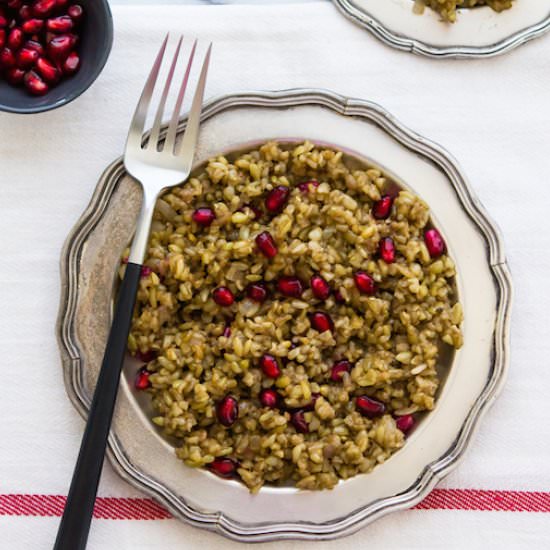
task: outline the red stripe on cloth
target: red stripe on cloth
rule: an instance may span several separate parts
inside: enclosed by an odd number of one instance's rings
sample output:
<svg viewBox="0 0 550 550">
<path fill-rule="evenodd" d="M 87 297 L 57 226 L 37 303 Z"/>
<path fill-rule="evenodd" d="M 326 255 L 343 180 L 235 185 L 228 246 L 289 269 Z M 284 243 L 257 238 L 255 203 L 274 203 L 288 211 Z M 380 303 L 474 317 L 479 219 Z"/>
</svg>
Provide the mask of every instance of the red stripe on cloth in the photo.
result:
<svg viewBox="0 0 550 550">
<path fill-rule="evenodd" d="M 534 491 L 509 491 L 466 489 L 435 489 L 421 502 L 414 507 L 418 509 L 441 509 L 487 511 L 535 512 L 550 512 L 550 492 Z"/>
<path fill-rule="evenodd" d="M 152 499 L 145 498 L 97 497 L 93 516 L 98 519 L 150 520 L 168 519 L 173 516 L 162 506 Z M 6 494 L 0 496 L 0 516 L 43 516 L 58 517 L 62 515 L 66 497 L 58 495 L 20 494 Z"/>
<path fill-rule="evenodd" d="M 417 510 L 460 510 L 483 511 L 533 512 L 550 512 L 550 492 L 534 491 L 517 491 L 466 489 L 435 489 L 421 502 L 413 508 Z M 96 501 L 94 517 L 98 519 L 121 520 L 153 520 L 168 519 L 173 516 L 161 505 L 149 498 L 99 497 Z M 20 494 L 0 494 L 0 516 L 60 517 L 67 497 L 58 495 Z"/>
</svg>

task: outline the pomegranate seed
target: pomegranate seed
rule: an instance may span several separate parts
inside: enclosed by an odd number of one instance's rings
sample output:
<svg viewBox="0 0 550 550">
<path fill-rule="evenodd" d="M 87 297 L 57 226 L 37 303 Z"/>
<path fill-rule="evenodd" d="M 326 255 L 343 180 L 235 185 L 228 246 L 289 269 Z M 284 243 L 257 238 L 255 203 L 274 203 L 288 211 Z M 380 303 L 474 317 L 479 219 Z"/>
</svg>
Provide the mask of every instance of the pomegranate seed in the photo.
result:
<svg viewBox="0 0 550 550">
<path fill-rule="evenodd" d="M 76 23 L 80 22 L 83 17 L 84 13 L 82 6 L 81 6 L 77 4 L 70 6 L 67 11 L 67 13 L 73 20 Z"/>
<path fill-rule="evenodd" d="M 265 200 L 265 204 L 268 211 L 272 213 L 277 213 L 281 212 L 285 205 L 288 200 L 290 193 L 289 187 L 285 186 L 277 186 L 269 192 Z"/>
<path fill-rule="evenodd" d="M 326 300 L 330 296 L 331 290 L 329 285 L 325 279 L 319 274 L 316 274 L 311 277 L 310 284 L 313 295 L 317 298 L 321 300 Z"/>
<path fill-rule="evenodd" d="M 367 396 L 360 396 L 355 399 L 357 409 L 362 415 L 369 418 L 373 418 L 382 415 L 386 409 L 385 404 Z"/>
<path fill-rule="evenodd" d="M 276 256 L 278 251 L 272 236 L 269 232 L 265 231 L 256 236 L 255 242 L 260 250 L 266 257 L 270 259 Z"/>
<path fill-rule="evenodd" d="M 144 390 L 150 387 L 151 383 L 149 379 L 150 373 L 144 366 L 138 372 L 135 379 L 134 384 L 136 389 L 140 390 Z"/>
<path fill-rule="evenodd" d="M 140 274 L 142 278 L 146 278 L 146 277 L 150 276 L 153 271 L 151 267 L 147 266 L 142 266 L 141 268 L 141 272 Z"/>
<path fill-rule="evenodd" d="M 381 240 L 379 246 L 379 252 L 381 257 L 385 262 L 389 264 L 395 262 L 395 246 L 393 241 L 390 237 L 386 237 Z"/>
<path fill-rule="evenodd" d="M 314 392 L 312 395 L 311 401 L 306 405 L 301 408 L 304 411 L 310 411 L 314 410 L 316 401 L 321 395 L 320 393 Z"/>
<path fill-rule="evenodd" d="M 291 417 L 291 422 L 297 432 L 302 433 L 309 433 L 309 427 L 302 410 L 300 410 L 293 413 Z"/>
<path fill-rule="evenodd" d="M 58 81 L 60 74 L 57 68 L 50 62 L 46 59 L 41 57 L 37 60 L 36 65 L 36 70 L 45 81 L 52 84 Z M 142 277 L 143 275 L 143 268 L 142 269 Z"/>
<path fill-rule="evenodd" d="M 226 324 L 223 331 L 222 336 L 229 338 L 231 335 L 231 328 L 230 324 Z"/>
<path fill-rule="evenodd" d="M 290 297 L 298 298 L 302 296 L 303 290 L 303 286 L 301 280 L 294 276 L 283 276 L 278 280 L 277 285 L 278 290 L 285 296 Z"/>
<path fill-rule="evenodd" d="M 6 80 L 11 84 L 15 86 L 22 83 L 25 75 L 25 71 L 16 67 L 12 67 L 6 71 L 5 76 Z"/>
<path fill-rule="evenodd" d="M 154 360 L 157 356 L 157 352 L 153 350 L 146 350 L 145 352 L 137 351 L 135 355 L 136 358 L 141 361 L 145 363 L 148 363 Z"/>
<path fill-rule="evenodd" d="M 73 46 L 73 39 L 70 35 L 66 34 L 56 36 L 50 40 L 47 46 L 48 52 L 50 57 L 53 62 L 59 63 L 65 60 L 69 54 Z"/>
<path fill-rule="evenodd" d="M 257 283 L 253 283 L 247 286 L 247 296 L 252 300 L 259 303 L 263 303 L 267 297 L 267 289 L 264 283 L 259 282 Z"/>
<path fill-rule="evenodd" d="M 56 6 L 56 0 L 37 0 L 33 6 L 33 14 L 37 17 L 48 17 L 55 8 Z"/>
<path fill-rule="evenodd" d="M 444 241 L 441 235 L 437 229 L 433 228 L 425 231 L 424 237 L 425 243 L 432 258 L 438 257 L 442 255 L 445 251 L 446 246 Z"/>
<path fill-rule="evenodd" d="M 20 9 L 19 10 L 19 16 L 20 20 L 25 21 L 31 18 L 32 16 L 32 10 L 31 6 L 27 5 L 22 5 Z"/>
<path fill-rule="evenodd" d="M 230 306 L 234 303 L 235 299 L 234 295 L 230 289 L 224 286 L 220 286 L 213 290 L 213 298 L 216 303 L 221 306 L 226 307 Z"/>
<path fill-rule="evenodd" d="M 8 47 L 15 51 L 19 49 L 22 45 L 24 40 L 24 35 L 22 30 L 18 28 L 13 28 L 10 32 L 8 36 L 7 43 Z"/>
<path fill-rule="evenodd" d="M 76 52 L 71 52 L 63 63 L 63 73 L 66 75 L 71 75 L 75 74 L 78 70 L 80 66 L 80 58 Z"/>
<path fill-rule="evenodd" d="M 216 217 L 214 211 L 210 208 L 206 207 L 202 207 L 195 210 L 192 215 L 192 219 L 198 224 L 204 227 L 210 226 Z"/>
<path fill-rule="evenodd" d="M 56 6 L 58 10 L 66 7 L 70 0 L 56 0 Z"/>
<path fill-rule="evenodd" d="M 387 219 L 390 215 L 393 203 L 393 198 L 389 195 L 383 195 L 382 198 L 374 203 L 372 210 L 373 217 L 377 219 Z"/>
<path fill-rule="evenodd" d="M 49 88 L 48 86 L 37 73 L 31 70 L 26 73 L 24 77 L 24 84 L 30 93 L 34 95 L 43 95 L 48 92 Z"/>
<path fill-rule="evenodd" d="M 239 464 L 235 461 L 230 458 L 224 457 L 217 457 L 212 462 L 207 465 L 207 468 L 217 475 L 223 478 L 228 479 L 235 477 Z"/>
<path fill-rule="evenodd" d="M 27 69 L 33 66 L 39 58 L 39 53 L 33 50 L 27 48 L 23 48 L 18 51 L 17 56 L 17 63 L 18 67 L 23 69 Z"/>
<path fill-rule="evenodd" d="M 260 365 L 262 372 L 268 377 L 274 379 L 281 375 L 281 370 L 278 362 L 276 358 L 269 354 L 263 354 L 260 360 Z"/>
<path fill-rule="evenodd" d="M 12 50 L 8 47 L 4 47 L 0 53 L 0 66 L 5 69 L 8 69 L 16 65 L 16 61 L 15 56 Z"/>
<path fill-rule="evenodd" d="M 70 16 L 59 16 L 57 17 L 51 18 L 46 21 L 46 29 L 52 32 L 59 33 L 64 33 L 70 31 L 73 27 L 74 23 Z"/>
<path fill-rule="evenodd" d="M 6 42 L 6 30 L 2 28 L 0 28 L 0 49 L 1 49 L 5 46 Z"/>
<path fill-rule="evenodd" d="M 33 40 L 27 40 L 24 45 L 25 48 L 36 51 L 38 52 L 39 56 L 43 57 L 45 53 L 44 47 L 43 46 L 40 42 Z"/>
<path fill-rule="evenodd" d="M 332 367 L 330 375 L 330 379 L 335 382 L 340 382 L 343 378 L 344 372 L 350 372 L 352 367 L 351 363 L 347 360 L 340 360 L 335 363 Z"/>
<path fill-rule="evenodd" d="M 373 279 L 370 275 L 363 271 L 357 271 L 354 275 L 354 279 L 357 289 L 362 293 L 369 295 L 373 295 L 377 292 L 377 288 L 376 284 Z"/>
<path fill-rule="evenodd" d="M 399 430 L 406 434 L 412 429 L 415 424 L 414 417 L 410 414 L 400 416 L 396 418 L 396 425 Z"/>
<path fill-rule="evenodd" d="M 316 188 L 318 187 L 320 183 L 316 180 L 308 180 L 310 181 L 303 182 L 298 185 L 299 190 L 303 193 L 307 193 L 310 191 L 311 187 Z"/>
<path fill-rule="evenodd" d="M 8 21 L 6 17 L 1 13 L 0 14 L 0 27 L 1 29 L 5 28 L 8 24 Z"/>
<path fill-rule="evenodd" d="M 35 34 L 41 31 L 44 25 L 44 21 L 36 18 L 26 20 L 22 25 L 21 28 L 24 33 L 29 34 Z"/>
<path fill-rule="evenodd" d="M 279 396 L 277 392 L 271 388 L 267 388 L 260 391 L 259 397 L 261 404 L 265 407 L 272 408 L 276 408 L 279 400 Z"/>
<path fill-rule="evenodd" d="M 326 312 L 316 311 L 310 315 L 310 323 L 313 328 L 320 332 L 324 332 L 328 330 L 333 330 L 334 326 L 333 322 L 331 318 Z"/>
<path fill-rule="evenodd" d="M 224 426 L 229 427 L 234 424 L 238 417 L 238 403 L 236 399 L 232 396 L 228 395 L 221 400 L 217 405 L 216 411 L 219 422 Z"/>
<path fill-rule="evenodd" d="M 341 304 L 346 303 L 346 301 L 342 294 L 340 290 L 336 289 L 334 293 L 335 302 Z"/>
</svg>

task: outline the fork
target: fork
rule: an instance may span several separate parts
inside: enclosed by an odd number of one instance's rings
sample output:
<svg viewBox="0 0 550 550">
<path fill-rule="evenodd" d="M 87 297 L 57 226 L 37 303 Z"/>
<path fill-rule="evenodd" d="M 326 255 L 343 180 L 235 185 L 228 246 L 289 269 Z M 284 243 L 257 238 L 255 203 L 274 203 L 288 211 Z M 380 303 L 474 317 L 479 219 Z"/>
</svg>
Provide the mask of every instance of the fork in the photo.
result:
<svg viewBox="0 0 550 550">
<path fill-rule="evenodd" d="M 198 41 L 193 43 L 166 135 L 164 140 L 160 139 L 163 114 L 180 52 L 183 38 L 179 39 L 168 73 L 148 140 L 144 142 L 143 135 L 147 115 L 165 53 L 168 40 L 168 34 L 162 44 L 137 105 L 129 130 L 124 156 L 124 162 L 127 172 L 140 182 L 143 189 L 143 200 L 124 277 L 122 281 L 102 364 L 98 378 L 68 496 L 53 550 L 83 550 L 86 546 L 113 413 L 142 266 L 145 255 L 156 199 L 165 189 L 182 183 L 189 177 L 198 138 L 200 118 L 212 44 L 208 46 L 194 94 L 186 127 L 180 146 L 176 144 L 177 130 L 181 109 Z"/>
</svg>

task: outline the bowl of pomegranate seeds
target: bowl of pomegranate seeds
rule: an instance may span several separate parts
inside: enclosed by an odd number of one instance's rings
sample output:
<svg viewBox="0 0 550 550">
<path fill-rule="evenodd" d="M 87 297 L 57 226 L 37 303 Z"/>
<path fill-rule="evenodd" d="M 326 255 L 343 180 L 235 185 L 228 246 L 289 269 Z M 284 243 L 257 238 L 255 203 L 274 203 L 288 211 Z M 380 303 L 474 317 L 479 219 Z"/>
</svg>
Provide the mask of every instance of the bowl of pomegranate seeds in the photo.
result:
<svg viewBox="0 0 550 550">
<path fill-rule="evenodd" d="M 111 49 L 113 37 L 112 17 L 107 0 L 0 0 L 0 110 L 28 114 L 46 111 L 67 104 L 83 93 L 96 79 L 105 65 Z"/>
<path fill-rule="evenodd" d="M 209 102 L 209 117 L 201 125 L 196 166 L 187 182 L 164 193 L 157 203 L 141 279 L 112 430 L 110 459 L 125 479 L 166 505 L 174 516 L 240 541 L 255 542 L 293 538 L 317 540 L 345 536 L 390 512 L 415 506 L 459 461 L 473 441 L 474 430 L 503 385 L 508 359 L 511 283 L 500 237 L 452 157 L 440 147 L 410 131 L 379 105 L 319 90 L 235 93 Z M 68 239 L 62 259 L 63 288 L 58 329 L 68 393 L 80 411 L 99 371 L 116 288 L 114 272 L 121 274 L 143 195 L 119 160 L 107 167 L 90 204 Z"/>
</svg>

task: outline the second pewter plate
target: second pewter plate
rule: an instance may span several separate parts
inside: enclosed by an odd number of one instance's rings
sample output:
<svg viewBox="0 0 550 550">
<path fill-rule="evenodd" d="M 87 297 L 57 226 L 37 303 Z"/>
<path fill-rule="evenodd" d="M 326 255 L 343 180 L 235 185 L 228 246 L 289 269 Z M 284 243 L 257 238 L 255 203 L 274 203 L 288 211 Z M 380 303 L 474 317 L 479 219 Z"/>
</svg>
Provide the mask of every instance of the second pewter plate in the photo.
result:
<svg viewBox="0 0 550 550">
<path fill-rule="evenodd" d="M 265 487 L 253 496 L 242 483 L 220 479 L 206 471 L 187 467 L 176 457 L 171 443 L 160 436 L 149 419 L 148 397 L 133 390 L 134 365 L 126 364 L 109 442 L 109 460 L 122 477 L 166 506 L 175 516 L 191 524 L 214 531 L 239 541 L 262 541 L 284 539 L 330 539 L 350 534 L 391 511 L 408 508 L 423 499 L 438 481 L 452 470 L 465 451 L 482 415 L 495 398 L 504 381 L 508 358 L 508 330 L 511 299 L 511 284 L 498 232 L 479 204 L 452 157 L 440 147 L 408 130 L 379 105 L 319 90 L 306 89 L 277 92 L 256 92 L 227 95 L 204 105 L 203 122 L 196 158 L 196 165 L 219 153 L 243 149 L 246 145 L 274 139 L 282 141 L 306 139 L 350 151 L 385 170 L 411 188 L 429 204 L 434 221 L 443 232 L 458 270 L 457 284 L 465 315 L 463 348 L 455 354 L 451 368 L 436 405 L 400 451 L 370 473 L 342 481 L 332 491 L 302 491 L 289 487 Z M 120 158 L 107 168 L 98 185 L 91 202 L 67 240 L 62 257 L 62 293 L 58 326 L 58 334 L 68 395 L 82 415 L 87 412 L 108 332 L 115 276 L 121 253 L 131 237 L 141 198 L 140 188 L 125 172 Z"/>
<path fill-rule="evenodd" d="M 414 0 L 333 0 L 336 6 L 349 18 L 369 31 L 385 43 L 398 49 L 435 58 L 480 58 L 489 57 L 504 53 L 542 34 L 550 29 L 550 6 L 547 0 L 516 0 L 511 9 L 498 13 L 486 6 L 458 10 L 457 21 L 452 24 L 443 22 L 437 13 L 427 7 L 422 15 L 413 13 Z"/>
</svg>

